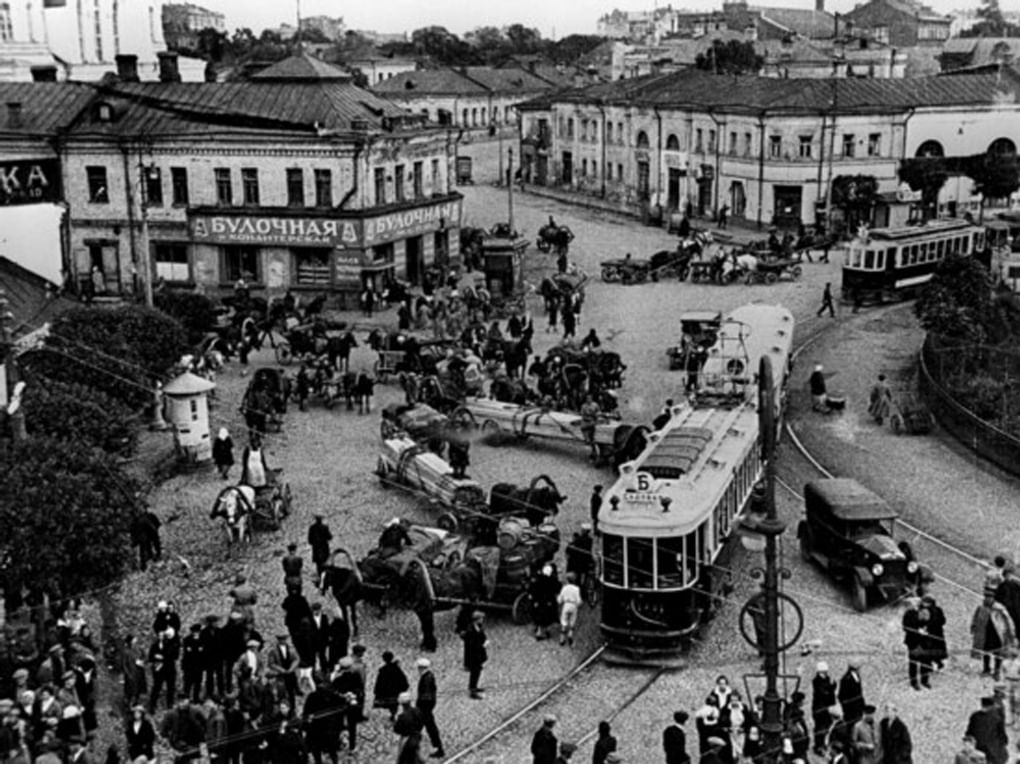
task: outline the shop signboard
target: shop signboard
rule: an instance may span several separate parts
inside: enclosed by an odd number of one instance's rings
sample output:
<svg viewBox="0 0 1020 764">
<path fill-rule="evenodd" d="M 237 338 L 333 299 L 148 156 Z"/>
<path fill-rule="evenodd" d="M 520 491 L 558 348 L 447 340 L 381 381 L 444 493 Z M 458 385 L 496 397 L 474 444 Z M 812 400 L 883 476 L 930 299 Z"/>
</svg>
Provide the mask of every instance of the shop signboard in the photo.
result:
<svg viewBox="0 0 1020 764">
<path fill-rule="evenodd" d="M 21 160 L 0 162 L 0 206 L 28 204 L 43 202 L 59 202 L 61 198 L 61 179 L 58 160 L 52 159 L 40 159 L 38 160 Z"/>
<path fill-rule="evenodd" d="M 440 203 L 402 210 L 383 215 L 365 218 L 363 223 L 364 227 L 364 243 L 366 247 L 419 235 L 428 232 L 448 228 L 459 227 L 461 214 L 461 199 L 455 199 Z"/>
<path fill-rule="evenodd" d="M 201 214 L 192 216 L 189 220 L 193 241 L 223 244 L 239 244 L 293 246 L 318 246 L 342 248 L 358 245 L 361 221 L 307 217 L 297 217 L 247 214 L 241 215 L 214 215 Z"/>
</svg>

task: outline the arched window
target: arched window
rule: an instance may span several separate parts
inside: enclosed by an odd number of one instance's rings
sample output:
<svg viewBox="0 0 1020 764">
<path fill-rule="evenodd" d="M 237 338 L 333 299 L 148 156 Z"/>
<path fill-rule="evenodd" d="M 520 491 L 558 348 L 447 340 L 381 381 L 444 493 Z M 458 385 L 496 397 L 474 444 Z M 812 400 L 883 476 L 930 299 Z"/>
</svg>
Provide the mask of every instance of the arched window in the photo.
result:
<svg viewBox="0 0 1020 764">
<path fill-rule="evenodd" d="M 500 110 L 498 106 L 494 106 L 492 112 L 492 120 L 493 124 L 500 124 Z"/>
<path fill-rule="evenodd" d="M 640 149 L 648 149 L 650 144 L 648 136 L 646 132 L 642 130 L 638 132 L 636 139 L 636 147 Z"/>
<path fill-rule="evenodd" d="M 462 119 L 461 123 L 464 127 L 469 125 L 469 110 L 466 108 L 462 110 Z"/>
<path fill-rule="evenodd" d="M 992 142 L 988 148 L 987 153 L 994 156 L 1008 156 L 1016 154 L 1016 146 L 1014 142 L 1007 138 L 999 138 Z"/>
<path fill-rule="evenodd" d="M 916 152 L 916 157 L 944 157 L 944 151 L 941 143 L 935 140 L 927 140 L 920 145 Z"/>
<path fill-rule="evenodd" d="M 678 138 L 675 134 L 670 134 L 667 138 L 666 145 L 666 150 L 673 151 L 680 151 L 680 144 Z"/>
</svg>

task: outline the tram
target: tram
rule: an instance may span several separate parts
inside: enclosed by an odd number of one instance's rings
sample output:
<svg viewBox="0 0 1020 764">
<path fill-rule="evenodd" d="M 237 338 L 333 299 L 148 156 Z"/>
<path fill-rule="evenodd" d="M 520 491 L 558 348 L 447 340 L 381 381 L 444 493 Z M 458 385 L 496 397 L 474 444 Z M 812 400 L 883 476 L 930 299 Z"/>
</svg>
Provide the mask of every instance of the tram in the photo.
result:
<svg viewBox="0 0 1020 764">
<path fill-rule="evenodd" d="M 845 256 L 842 273 L 842 295 L 846 300 L 881 301 L 910 297 L 930 279 L 939 262 L 948 255 L 975 255 L 984 249 L 985 228 L 963 220 L 930 220 L 922 225 L 867 229 L 862 229 L 849 245 Z"/>
<path fill-rule="evenodd" d="M 648 444 L 638 457 L 621 465 L 616 483 L 606 492 L 598 517 L 600 577 L 602 587 L 601 632 L 607 643 L 606 660 L 617 663 L 675 665 L 700 626 L 710 619 L 716 606 L 731 588 L 730 557 L 736 543 L 734 531 L 763 472 L 759 426 L 757 370 L 762 357 L 769 357 L 776 378 L 771 401 L 776 423 L 781 419 L 786 403 L 794 326 L 792 313 L 780 305 L 748 304 L 724 316 L 717 338 L 699 375 L 696 394 L 673 410 L 671 420 L 660 430 L 648 435 Z"/>
</svg>

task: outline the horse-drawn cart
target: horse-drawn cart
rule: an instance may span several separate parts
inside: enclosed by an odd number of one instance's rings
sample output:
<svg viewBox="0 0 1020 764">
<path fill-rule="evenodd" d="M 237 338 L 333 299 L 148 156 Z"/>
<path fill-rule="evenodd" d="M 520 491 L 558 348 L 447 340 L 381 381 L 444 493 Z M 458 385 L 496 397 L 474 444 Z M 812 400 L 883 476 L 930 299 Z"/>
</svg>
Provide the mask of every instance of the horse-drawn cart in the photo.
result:
<svg viewBox="0 0 1020 764">
<path fill-rule="evenodd" d="M 745 284 L 749 285 L 758 283 L 775 284 L 782 276 L 788 276 L 792 280 L 798 280 L 802 273 L 802 268 L 798 259 L 792 258 L 769 259 L 758 257 L 756 265 L 746 270 Z"/>
<path fill-rule="evenodd" d="M 267 485 L 258 488 L 244 484 L 228 486 L 221 490 L 214 501 L 210 515 L 211 519 L 222 519 L 226 533 L 229 548 L 238 543 L 249 543 L 256 532 L 274 532 L 280 530 L 283 521 L 291 512 L 293 498 L 290 484 L 280 478 L 283 469 L 267 469 Z"/>
</svg>

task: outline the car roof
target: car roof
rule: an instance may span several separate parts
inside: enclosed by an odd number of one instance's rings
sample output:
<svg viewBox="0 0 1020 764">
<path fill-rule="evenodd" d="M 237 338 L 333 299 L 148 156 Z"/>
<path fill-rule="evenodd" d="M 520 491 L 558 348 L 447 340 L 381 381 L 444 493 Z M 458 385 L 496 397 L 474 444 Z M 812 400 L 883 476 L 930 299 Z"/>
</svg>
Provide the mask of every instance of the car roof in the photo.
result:
<svg viewBox="0 0 1020 764">
<path fill-rule="evenodd" d="M 809 503 L 822 503 L 835 518 L 851 521 L 863 521 L 892 519 L 898 517 L 897 512 L 882 498 L 853 479 L 843 478 L 833 478 L 809 482 L 805 486 L 805 500 Z"/>
<path fill-rule="evenodd" d="M 721 322 L 722 317 L 720 312 L 714 311 L 689 311 L 681 314 L 680 319 L 681 322 Z"/>
</svg>

